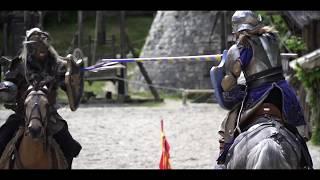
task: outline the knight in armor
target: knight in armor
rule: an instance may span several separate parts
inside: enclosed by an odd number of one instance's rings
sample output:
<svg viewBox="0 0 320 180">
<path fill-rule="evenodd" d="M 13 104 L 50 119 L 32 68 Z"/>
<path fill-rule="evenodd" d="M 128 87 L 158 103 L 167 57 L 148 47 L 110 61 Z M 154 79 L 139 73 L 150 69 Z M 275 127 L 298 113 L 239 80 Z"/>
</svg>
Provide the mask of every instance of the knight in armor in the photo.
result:
<svg viewBox="0 0 320 180">
<path fill-rule="evenodd" d="M 0 155 L 2 154 L 6 146 L 20 126 L 24 126 L 24 103 L 28 85 L 39 86 L 48 86 L 48 92 L 49 110 L 51 122 L 55 122 L 55 127 L 53 131 L 53 137 L 59 145 L 65 156 L 70 168 L 72 164 L 73 158 L 77 156 L 81 150 L 81 146 L 71 135 L 68 130 L 68 124 L 57 112 L 57 106 L 56 101 L 57 95 L 57 91 L 59 87 L 66 92 L 65 76 L 67 67 L 50 44 L 50 37 L 48 33 L 40 30 L 39 28 L 34 28 L 26 32 L 26 35 L 20 55 L 11 61 L 8 72 L 5 73 L 4 82 L 0 82 L 0 101 L 4 102 L 5 107 L 13 110 L 15 113 L 9 116 L 6 122 L 0 127 Z"/>
<path fill-rule="evenodd" d="M 232 30 L 236 38 L 235 44 L 231 46 L 226 55 L 226 60 L 220 74 L 212 74 L 213 83 L 217 94 L 221 96 L 218 102 L 223 107 L 230 111 L 222 123 L 219 132 L 221 138 L 219 139 L 220 147 L 220 154 L 217 164 L 223 164 L 229 147 L 232 145 L 234 139 L 242 132 L 247 130 L 247 126 L 259 116 L 271 116 L 282 120 L 285 125 L 294 132 L 299 137 L 303 136 L 302 141 L 311 139 L 306 133 L 301 131 L 306 124 L 302 110 L 293 88 L 287 82 L 283 74 L 280 52 L 278 35 L 274 28 L 263 25 L 261 17 L 251 11 L 236 11 L 232 17 Z M 244 77 L 244 83 L 238 83 L 242 74 Z M 219 71 L 211 69 L 211 73 L 216 73 Z"/>
</svg>

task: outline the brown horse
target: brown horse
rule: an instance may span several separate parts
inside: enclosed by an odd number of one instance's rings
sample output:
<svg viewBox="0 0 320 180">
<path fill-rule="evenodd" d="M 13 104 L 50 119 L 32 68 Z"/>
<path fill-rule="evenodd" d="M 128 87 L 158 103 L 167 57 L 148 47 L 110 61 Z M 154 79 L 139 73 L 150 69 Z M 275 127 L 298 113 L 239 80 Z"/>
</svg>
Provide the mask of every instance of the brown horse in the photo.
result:
<svg viewBox="0 0 320 180">
<path fill-rule="evenodd" d="M 25 105 L 25 127 L 20 127 L 14 138 L 10 141 L 5 150 L 0 160 L 0 168 L 11 169 L 66 169 L 68 166 L 63 154 L 59 146 L 53 138 L 48 132 L 49 126 L 49 115 L 48 111 L 49 103 L 47 97 L 47 90 L 46 86 L 39 88 L 35 88 L 31 86 L 27 89 L 27 94 L 24 105 Z"/>
</svg>

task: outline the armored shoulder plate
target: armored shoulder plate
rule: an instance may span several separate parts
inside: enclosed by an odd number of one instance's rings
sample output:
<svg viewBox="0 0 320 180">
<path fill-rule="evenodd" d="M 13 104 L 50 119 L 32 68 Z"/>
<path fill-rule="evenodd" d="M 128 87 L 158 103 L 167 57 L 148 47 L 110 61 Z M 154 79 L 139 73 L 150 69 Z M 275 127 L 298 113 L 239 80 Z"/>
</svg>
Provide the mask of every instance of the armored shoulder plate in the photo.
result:
<svg viewBox="0 0 320 180">
<path fill-rule="evenodd" d="M 228 71 L 228 67 L 230 70 L 232 66 L 236 60 L 240 58 L 240 52 L 238 46 L 235 44 L 231 46 L 227 53 L 226 68 L 227 68 L 226 71 Z"/>
<path fill-rule="evenodd" d="M 23 76 L 24 78 L 24 71 L 25 73 L 24 66 L 24 65 L 21 58 L 17 57 L 13 59 L 7 62 L 9 62 L 8 66 L 8 70 L 5 74 L 4 78 L 6 81 L 10 81 L 15 82 L 20 80 L 16 79 L 18 78 L 20 74 L 22 78 Z"/>
<path fill-rule="evenodd" d="M 266 70 L 282 66 L 281 61 L 280 52 L 277 39 L 274 34 L 268 33 L 266 33 L 261 36 L 254 36 L 250 37 L 249 42 L 253 51 L 253 56 L 249 64 L 246 68 L 244 72 L 246 76 L 247 77 Z"/>
</svg>

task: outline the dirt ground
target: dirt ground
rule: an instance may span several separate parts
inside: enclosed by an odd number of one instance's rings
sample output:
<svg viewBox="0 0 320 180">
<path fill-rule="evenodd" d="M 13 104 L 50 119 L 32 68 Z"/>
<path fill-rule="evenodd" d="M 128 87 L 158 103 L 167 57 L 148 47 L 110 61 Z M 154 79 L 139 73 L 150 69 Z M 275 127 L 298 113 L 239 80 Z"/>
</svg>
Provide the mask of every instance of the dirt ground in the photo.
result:
<svg viewBox="0 0 320 180">
<path fill-rule="evenodd" d="M 164 119 L 164 131 L 171 148 L 170 150 L 172 169 L 213 169 L 218 153 L 218 138 L 217 131 L 223 119 L 227 112 L 221 108 L 216 104 L 206 104 L 208 103 L 194 104 L 188 103 L 187 106 L 182 105 L 182 101 L 167 100 L 160 105 L 152 106 L 122 105 L 112 104 L 99 104 L 81 105 L 77 111 L 73 112 L 67 107 L 59 108 L 59 114 L 68 121 L 70 131 L 74 138 L 82 144 L 83 148 L 78 157 L 74 159 L 73 169 L 158 169 L 161 153 L 160 124 L 160 120 Z M 308 144 L 313 160 L 315 169 L 320 169 L 320 147 L 312 146 L 309 142 Z M 8 115 L 12 112 L 0 109 L 0 119 L 1 125 Z"/>
</svg>

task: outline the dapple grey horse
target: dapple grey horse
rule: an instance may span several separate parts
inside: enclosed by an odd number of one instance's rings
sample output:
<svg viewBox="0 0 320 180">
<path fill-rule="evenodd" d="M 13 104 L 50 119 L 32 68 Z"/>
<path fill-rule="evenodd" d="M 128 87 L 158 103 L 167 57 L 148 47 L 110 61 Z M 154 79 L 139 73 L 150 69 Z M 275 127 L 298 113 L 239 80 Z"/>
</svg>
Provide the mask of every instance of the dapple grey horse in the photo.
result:
<svg viewBox="0 0 320 180">
<path fill-rule="evenodd" d="M 247 130 L 239 134 L 234 140 L 227 153 L 225 162 L 222 169 L 312 169 L 312 161 L 307 147 L 304 140 L 298 133 L 296 129 L 281 123 L 275 117 L 258 117 L 254 123 L 248 126 Z"/>
</svg>

